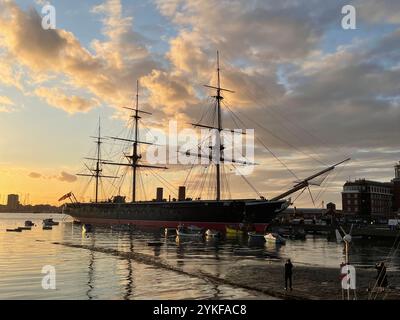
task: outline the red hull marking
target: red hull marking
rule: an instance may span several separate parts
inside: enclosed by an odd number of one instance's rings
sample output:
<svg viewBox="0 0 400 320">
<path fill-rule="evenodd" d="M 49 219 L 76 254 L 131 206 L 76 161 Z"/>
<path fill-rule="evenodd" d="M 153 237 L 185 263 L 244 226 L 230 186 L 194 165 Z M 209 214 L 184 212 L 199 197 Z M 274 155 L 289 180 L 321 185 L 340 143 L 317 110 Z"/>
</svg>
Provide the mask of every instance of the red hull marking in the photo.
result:
<svg viewBox="0 0 400 320">
<path fill-rule="evenodd" d="M 226 231 L 226 226 L 239 229 L 241 223 L 225 223 L 207 222 L 185 221 L 168 221 L 146 220 L 139 220 L 117 219 L 86 218 L 77 218 L 75 219 L 83 223 L 115 225 L 120 224 L 128 224 L 140 227 L 153 229 L 156 228 L 176 228 L 179 224 L 188 226 L 193 225 L 203 228 L 216 230 L 221 231 Z M 269 224 L 263 223 L 256 223 L 254 225 L 256 232 L 263 232 L 268 225 Z"/>
</svg>

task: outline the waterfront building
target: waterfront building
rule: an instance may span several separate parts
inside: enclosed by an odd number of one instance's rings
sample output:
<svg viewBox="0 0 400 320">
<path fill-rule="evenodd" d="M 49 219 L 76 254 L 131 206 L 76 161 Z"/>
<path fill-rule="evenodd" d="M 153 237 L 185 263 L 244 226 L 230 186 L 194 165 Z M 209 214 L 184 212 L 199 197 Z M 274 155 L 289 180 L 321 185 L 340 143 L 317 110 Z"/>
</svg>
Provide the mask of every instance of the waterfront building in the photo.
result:
<svg viewBox="0 0 400 320">
<path fill-rule="evenodd" d="M 384 216 L 392 213 L 393 203 L 393 184 L 389 183 L 373 181 L 362 179 L 352 181 L 348 181 L 343 185 L 342 200 L 342 204 L 343 212 L 356 215 L 380 215 Z"/>
<path fill-rule="evenodd" d="M 390 182 L 380 182 L 363 179 L 352 181 L 348 181 L 343 185 L 342 200 L 342 204 L 343 212 L 347 214 L 359 215 L 390 216 L 394 213 L 400 213 L 400 162 L 395 165 L 395 178 Z"/>
</svg>

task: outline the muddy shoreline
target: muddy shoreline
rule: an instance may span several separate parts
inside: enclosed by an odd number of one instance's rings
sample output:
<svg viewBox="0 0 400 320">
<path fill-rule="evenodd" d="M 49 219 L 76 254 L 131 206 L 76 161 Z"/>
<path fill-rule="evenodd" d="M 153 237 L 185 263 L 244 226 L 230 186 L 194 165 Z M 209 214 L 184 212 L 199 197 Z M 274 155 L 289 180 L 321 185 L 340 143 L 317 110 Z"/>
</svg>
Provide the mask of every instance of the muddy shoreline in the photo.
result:
<svg viewBox="0 0 400 320">
<path fill-rule="evenodd" d="M 343 292 L 341 288 L 340 277 L 340 270 L 332 268 L 314 267 L 295 266 L 293 272 L 293 291 L 284 291 L 284 276 L 282 264 L 273 262 L 261 266 L 235 267 L 230 268 L 226 278 L 238 284 L 247 283 L 252 287 L 262 289 L 271 292 L 276 296 L 285 299 L 327 300 L 343 300 Z M 400 272 L 388 272 L 389 287 L 382 293 L 378 293 L 376 289 L 372 293 L 366 289 L 374 286 L 376 273 L 375 269 L 366 269 L 356 268 L 356 292 L 357 300 L 366 300 L 370 299 L 383 300 L 400 300 L 400 288 L 395 288 L 400 282 Z"/>
<path fill-rule="evenodd" d="M 189 276 L 199 278 L 219 284 L 225 284 L 249 290 L 257 291 L 275 298 L 289 300 L 342 300 L 344 293 L 341 288 L 339 268 L 328 268 L 308 266 L 296 266 L 294 261 L 293 278 L 293 291 L 284 291 L 284 284 L 283 263 L 275 261 L 265 261 L 265 264 L 255 265 L 244 265 L 232 266 L 222 274 L 218 275 L 207 273 L 200 269 L 191 271 L 185 270 L 179 267 L 170 264 L 163 259 L 145 254 L 134 252 L 123 252 L 113 249 L 68 243 L 53 242 L 53 244 L 66 246 L 79 249 L 90 250 L 118 256 L 125 259 L 130 259 L 142 263 L 165 269 Z M 375 269 L 366 269 L 356 268 L 356 295 L 358 300 L 376 299 L 377 300 L 400 300 L 400 288 L 395 288 L 397 284 L 400 284 L 400 272 L 388 272 L 389 287 L 382 293 L 366 291 L 369 287 L 373 286 L 376 273 Z"/>
</svg>

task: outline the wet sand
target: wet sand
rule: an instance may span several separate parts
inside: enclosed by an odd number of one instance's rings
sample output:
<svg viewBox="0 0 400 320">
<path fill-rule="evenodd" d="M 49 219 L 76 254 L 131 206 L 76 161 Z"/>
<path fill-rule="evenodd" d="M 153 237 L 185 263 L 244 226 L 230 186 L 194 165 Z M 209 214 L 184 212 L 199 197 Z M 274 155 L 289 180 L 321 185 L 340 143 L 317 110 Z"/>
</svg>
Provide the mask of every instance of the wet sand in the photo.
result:
<svg viewBox="0 0 400 320">
<path fill-rule="evenodd" d="M 340 282 L 340 273 L 339 269 L 315 267 L 294 266 L 293 273 L 293 291 L 284 291 L 284 269 L 282 264 L 272 262 L 262 266 L 232 267 L 226 277 L 230 281 L 240 284 L 245 284 L 282 299 L 311 300 L 339 300 L 343 299 L 343 294 Z M 376 299 L 377 300 L 400 300 L 400 272 L 388 272 L 389 288 L 386 288 L 384 293 L 377 293 L 377 289 L 372 293 L 367 291 L 369 286 L 373 287 L 375 283 L 376 269 L 362 269 L 358 268 L 356 271 L 356 295 L 358 300 Z M 347 291 L 344 293 L 347 298 Z M 353 297 L 353 292 L 350 296 Z"/>
</svg>

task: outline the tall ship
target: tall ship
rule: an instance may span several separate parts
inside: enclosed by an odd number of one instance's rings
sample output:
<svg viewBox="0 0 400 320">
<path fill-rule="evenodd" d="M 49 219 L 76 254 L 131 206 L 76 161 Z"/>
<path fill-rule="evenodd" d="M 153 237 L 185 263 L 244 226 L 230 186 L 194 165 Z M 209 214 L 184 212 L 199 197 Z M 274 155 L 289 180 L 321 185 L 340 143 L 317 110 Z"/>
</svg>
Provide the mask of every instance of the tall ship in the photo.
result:
<svg viewBox="0 0 400 320">
<path fill-rule="evenodd" d="M 259 193 L 259 198 L 247 199 L 236 199 L 224 198 L 221 191 L 222 185 L 227 182 L 223 176 L 223 165 L 227 163 L 245 166 L 255 164 L 243 159 L 227 159 L 224 154 L 224 145 L 221 137 L 224 131 L 235 131 L 223 128 L 222 109 L 223 93 L 232 91 L 221 87 L 220 75 L 219 56 L 217 51 L 217 86 L 205 85 L 209 89 L 216 90 L 213 99 L 214 116 L 212 124 L 192 123 L 193 126 L 209 130 L 213 136 L 215 144 L 209 147 L 209 154 L 203 154 L 198 150 L 185 152 L 187 156 L 209 159 L 213 167 L 214 199 L 191 198 L 186 196 L 186 185 L 176 186 L 178 193 L 178 198 L 163 199 L 163 188 L 157 188 L 156 197 L 150 201 L 138 200 L 138 173 L 142 170 L 162 170 L 168 168 L 163 166 L 148 164 L 143 161 L 139 146 L 153 144 L 140 139 L 139 120 L 143 116 L 152 114 L 139 108 L 139 86 L 137 81 L 136 103 L 134 108 L 128 108 L 132 113 L 132 138 L 109 137 L 107 138 L 130 144 L 131 154 L 124 153 L 125 162 L 118 162 L 102 159 L 100 149 L 104 139 L 101 135 L 100 126 L 96 140 L 96 157 L 86 159 L 94 161 L 94 167 L 86 166 L 88 173 L 82 173 L 77 175 L 94 178 L 95 186 L 95 200 L 90 202 L 79 202 L 71 191 L 58 200 L 70 199 L 70 203 L 65 203 L 62 209 L 64 213 L 83 223 L 96 224 L 125 224 L 140 228 L 172 228 L 182 225 L 225 231 L 227 227 L 239 229 L 252 227 L 252 230 L 263 231 L 277 215 L 291 205 L 290 195 L 300 190 L 308 188 L 314 179 L 332 171 L 335 167 L 348 159 L 327 168 L 305 179 L 297 181 L 292 188 L 273 198 L 267 199 Z M 105 201 L 99 200 L 99 185 L 102 179 L 117 179 L 117 175 L 109 175 L 103 174 L 103 166 L 115 166 L 129 168 L 132 174 L 131 191 L 131 202 L 127 201 L 125 196 L 117 195 Z"/>
</svg>

